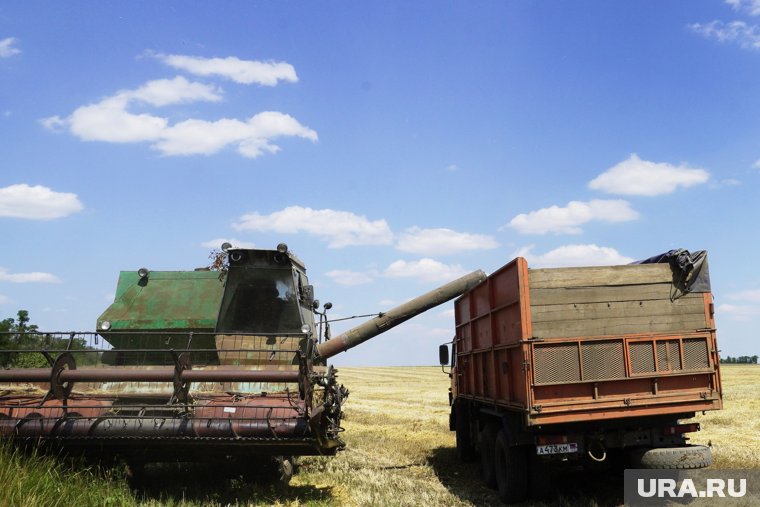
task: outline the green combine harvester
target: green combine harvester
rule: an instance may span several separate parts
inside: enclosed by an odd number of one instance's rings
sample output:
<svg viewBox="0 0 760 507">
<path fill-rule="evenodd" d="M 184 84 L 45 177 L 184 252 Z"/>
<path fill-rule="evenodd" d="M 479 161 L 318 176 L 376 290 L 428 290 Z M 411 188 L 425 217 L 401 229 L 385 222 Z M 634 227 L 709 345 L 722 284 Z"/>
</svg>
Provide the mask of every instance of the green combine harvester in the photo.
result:
<svg viewBox="0 0 760 507">
<path fill-rule="evenodd" d="M 241 249 L 225 244 L 215 263 L 216 270 L 174 271 L 125 271 L 120 274 L 114 303 L 97 319 L 96 332 L 74 333 L 34 333 L 36 341 L 51 344 L 47 348 L 8 350 L 6 355 L 35 353 L 49 364 L 45 367 L 0 369 L 0 436 L 23 445 L 36 445 L 82 455 L 123 459 L 134 468 L 148 462 L 201 461 L 271 458 L 284 481 L 292 475 L 292 457 L 300 455 L 333 455 L 345 446 L 340 437 L 342 408 L 349 391 L 337 382 L 337 369 L 327 365 L 327 359 L 353 347 L 426 310 L 460 295 L 486 277 L 480 270 L 394 308 L 330 340 L 327 313 L 331 303 L 320 306 L 309 283 L 304 264 L 281 243 L 275 250 Z M 22 344 L 25 338 L 17 333 L 10 339 Z"/>
</svg>

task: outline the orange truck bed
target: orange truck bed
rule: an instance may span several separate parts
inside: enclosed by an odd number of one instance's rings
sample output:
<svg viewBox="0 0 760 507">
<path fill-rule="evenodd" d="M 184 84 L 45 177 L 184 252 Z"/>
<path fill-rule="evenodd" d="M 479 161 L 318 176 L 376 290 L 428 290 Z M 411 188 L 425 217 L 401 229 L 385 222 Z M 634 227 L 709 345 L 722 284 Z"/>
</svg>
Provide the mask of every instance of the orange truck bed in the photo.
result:
<svg viewBox="0 0 760 507">
<path fill-rule="evenodd" d="M 517 258 L 494 273 L 455 302 L 456 325 L 454 397 L 521 413 L 525 427 L 659 415 L 677 415 L 721 408 L 721 388 L 711 292 L 679 293 L 674 286 L 674 276 L 668 263 L 575 268 L 529 269 L 525 259 Z"/>
</svg>

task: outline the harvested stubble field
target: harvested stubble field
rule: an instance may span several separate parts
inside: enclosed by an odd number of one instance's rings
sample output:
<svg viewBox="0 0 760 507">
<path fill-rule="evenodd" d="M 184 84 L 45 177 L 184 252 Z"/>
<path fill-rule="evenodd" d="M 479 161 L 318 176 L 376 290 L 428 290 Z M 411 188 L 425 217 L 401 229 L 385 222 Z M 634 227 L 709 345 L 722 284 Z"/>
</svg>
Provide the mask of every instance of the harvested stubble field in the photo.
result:
<svg viewBox="0 0 760 507">
<path fill-rule="evenodd" d="M 411 367 L 407 368 L 340 368 L 340 380 L 351 390 L 344 423 L 347 450 L 332 458 L 310 457 L 300 459 L 300 469 L 288 488 L 280 489 L 271 484 L 250 482 L 233 469 L 203 466 L 157 466 L 148 468 L 149 477 L 139 490 L 131 493 L 121 470 L 94 473 L 80 465 L 54 466 L 49 459 L 19 457 L 5 448 L 0 453 L 0 505 L 246 505 L 311 506 L 466 506 L 501 505 L 493 491 L 481 485 L 476 464 L 459 464 L 455 458 L 453 433 L 448 430 L 447 377 L 438 367 Z M 723 366 L 725 411 L 698 416 L 703 429 L 694 439 L 695 443 L 712 443 L 716 468 L 760 468 L 760 457 L 756 452 L 760 442 L 760 366 Z M 559 479 L 558 494 L 551 505 L 622 505 L 622 478 L 621 474 L 572 472 Z"/>
</svg>

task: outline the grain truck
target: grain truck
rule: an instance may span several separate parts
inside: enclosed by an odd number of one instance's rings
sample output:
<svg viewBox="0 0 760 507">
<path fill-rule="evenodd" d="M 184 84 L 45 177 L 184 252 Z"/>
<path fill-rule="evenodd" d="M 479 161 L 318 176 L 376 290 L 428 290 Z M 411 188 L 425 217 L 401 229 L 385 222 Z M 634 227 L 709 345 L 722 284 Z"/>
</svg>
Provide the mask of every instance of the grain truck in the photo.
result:
<svg viewBox="0 0 760 507">
<path fill-rule="evenodd" d="M 483 478 L 508 504 L 545 493 L 551 487 L 549 476 L 564 466 L 622 465 L 634 468 L 701 468 L 711 464 L 710 447 L 689 444 L 688 434 L 699 430 L 694 414 L 723 407 L 713 304 L 706 253 L 675 250 L 636 264 L 614 266 L 530 269 L 524 257 L 511 261 L 455 301 L 455 332 L 450 360 L 448 344 L 440 346 L 440 364 L 450 366 L 450 429 L 455 432 L 457 454 L 463 461 L 479 459 Z"/>
<path fill-rule="evenodd" d="M 337 381 L 337 371 L 326 360 L 434 306 L 454 298 L 485 278 L 479 270 L 383 313 L 331 340 L 326 312 L 332 305 L 317 302 L 303 263 L 282 243 L 275 250 L 234 248 L 226 243 L 215 259 L 214 268 L 191 271 L 154 271 L 144 268 L 120 273 L 114 301 L 97 319 L 95 331 L 63 333 L 13 333 L 2 341 L 15 344 L 15 350 L 0 350 L 5 369 L 0 369 L 0 437 L 22 443 L 96 457 L 125 460 L 137 476 L 145 462 L 241 460 L 241 470 L 270 459 L 278 478 L 285 482 L 292 476 L 294 455 L 333 455 L 343 447 L 341 417 L 348 390 Z"/>
</svg>

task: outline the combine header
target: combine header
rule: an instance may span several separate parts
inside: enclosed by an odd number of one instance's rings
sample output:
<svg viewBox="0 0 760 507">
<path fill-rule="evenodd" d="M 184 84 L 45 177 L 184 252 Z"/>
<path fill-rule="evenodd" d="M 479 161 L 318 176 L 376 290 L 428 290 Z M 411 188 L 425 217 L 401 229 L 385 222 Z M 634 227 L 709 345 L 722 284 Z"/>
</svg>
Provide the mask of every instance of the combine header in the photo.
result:
<svg viewBox="0 0 760 507">
<path fill-rule="evenodd" d="M 389 311 L 331 340 L 325 305 L 321 309 L 306 276 L 304 264 L 281 243 L 276 250 L 236 249 L 225 243 L 221 269 L 172 272 L 142 270 L 121 273 L 114 302 L 97 320 L 96 332 L 14 334 L 18 349 L 2 352 L 7 369 L 0 369 L 0 436 L 20 443 L 62 448 L 67 452 L 98 457 L 121 458 L 133 465 L 159 461 L 207 461 L 260 456 L 274 458 L 286 480 L 292 472 L 291 457 L 301 455 L 333 455 L 346 444 L 340 439 L 342 407 L 349 391 L 337 382 L 337 371 L 325 360 L 463 293 L 486 278 L 479 270 Z M 46 343 L 45 348 L 29 349 L 23 343 Z M 21 356 L 35 367 L 17 368 Z"/>
</svg>

